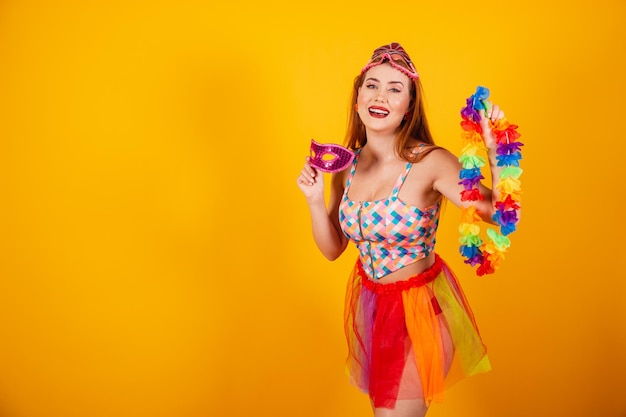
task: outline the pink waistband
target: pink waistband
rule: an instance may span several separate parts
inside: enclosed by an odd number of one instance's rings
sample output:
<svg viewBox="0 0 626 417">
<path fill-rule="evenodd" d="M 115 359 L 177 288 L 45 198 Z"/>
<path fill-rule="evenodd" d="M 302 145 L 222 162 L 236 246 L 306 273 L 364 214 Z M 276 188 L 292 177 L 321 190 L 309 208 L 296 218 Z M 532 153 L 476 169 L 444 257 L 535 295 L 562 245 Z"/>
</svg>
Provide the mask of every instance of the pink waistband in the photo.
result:
<svg viewBox="0 0 626 417">
<path fill-rule="evenodd" d="M 361 280 L 363 286 L 376 293 L 392 293 L 422 286 L 433 281 L 441 273 L 443 262 L 439 255 L 435 253 L 435 261 L 433 265 L 421 273 L 414 275 L 405 280 L 385 284 L 376 282 L 368 278 L 364 270 L 360 261 L 357 261 L 357 273 Z"/>
</svg>

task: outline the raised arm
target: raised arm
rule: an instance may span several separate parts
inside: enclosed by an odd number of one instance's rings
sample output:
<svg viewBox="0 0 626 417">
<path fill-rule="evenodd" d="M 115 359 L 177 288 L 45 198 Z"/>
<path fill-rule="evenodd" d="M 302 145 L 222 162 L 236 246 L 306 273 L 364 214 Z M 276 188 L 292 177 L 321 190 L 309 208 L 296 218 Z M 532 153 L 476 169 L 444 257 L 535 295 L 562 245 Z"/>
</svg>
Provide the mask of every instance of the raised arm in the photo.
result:
<svg viewBox="0 0 626 417">
<path fill-rule="evenodd" d="M 309 165 L 309 157 L 297 179 L 297 184 L 306 198 L 310 214 L 314 241 L 321 252 L 328 260 L 336 260 L 344 251 L 348 242 L 340 227 L 338 213 L 344 187 L 343 172 L 336 173 L 332 175 L 330 194 L 328 205 L 326 207 L 324 192 L 324 174 Z"/>
<path fill-rule="evenodd" d="M 461 193 L 464 188 L 459 183 L 459 176 L 462 167 L 456 156 L 444 150 L 433 151 L 437 156 L 434 164 L 435 176 L 433 187 L 458 207 L 475 206 L 478 213 L 485 222 L 495 224 L 492 217 L 496 209 L 495 205 L 499 197 L 496 186 L 502 167 L 497 166 L 496 142 L 489 125 L 490 121 L 496 122 L 505 116 L 497 105 L 492 105 L 487 113 L 481 111 L 481 126 L 483 139 L 487 150 L 487 156 L 492 180 L 489 188 L 482 182 L 478 184 L 478 188 L 484 199 L 476 201 L 461 201 Z"/>
</svg>

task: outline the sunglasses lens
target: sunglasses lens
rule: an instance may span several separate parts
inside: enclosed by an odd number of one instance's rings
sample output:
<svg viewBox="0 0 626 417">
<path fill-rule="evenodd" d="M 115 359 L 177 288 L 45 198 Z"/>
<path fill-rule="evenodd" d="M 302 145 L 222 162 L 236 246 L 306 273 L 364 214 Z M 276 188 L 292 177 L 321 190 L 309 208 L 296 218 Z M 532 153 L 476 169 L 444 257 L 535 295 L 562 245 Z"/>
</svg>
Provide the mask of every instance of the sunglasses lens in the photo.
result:
<svg viewBox="0 0 626 417">
<path fill-rule="evenodd" d="M 372 67 L 380 64 L 386 61 L 389 61 L 391 65 L 395 67 L 399 70 L 406 73 L 409 77 L 415 79 L 419 77 L 410 59 L 399 45 L 400 44 L 392 44 L 377 49 L 368 63 L 363 69 L 362 72 L 363 72 Z"/>
<path fill-rule="evenodd" d="M 399 62 L 407 66 L 407 68 L 411 68 L 411 66 L 408 60 L 400 54 L 396 53 L 390 53 L 386 52 L 388 53 L 381 53 L 380 55 L 376 56 L 371 59 L 370 63 L 374 64 L 378 64 L 385 60 L 385 59 L 390 60 L 395 62 Z"/>
</svg>

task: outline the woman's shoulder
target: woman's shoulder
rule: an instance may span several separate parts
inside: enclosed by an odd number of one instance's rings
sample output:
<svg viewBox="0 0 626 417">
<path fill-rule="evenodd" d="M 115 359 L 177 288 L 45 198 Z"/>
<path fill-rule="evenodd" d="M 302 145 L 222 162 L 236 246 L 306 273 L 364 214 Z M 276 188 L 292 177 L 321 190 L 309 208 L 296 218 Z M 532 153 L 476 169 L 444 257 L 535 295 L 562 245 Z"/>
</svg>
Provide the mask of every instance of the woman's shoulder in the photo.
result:
<svg viewBox="0 0 626 417">
<path fill-rule="evenodd" d="M 431 144 L 420 142 L 411 146 L 408 153 L 412 163 L 427 162 L 442 162 L 451 158 L 456 159 L 456 158 L 450 151 L 443 147 L 435 144 Z"/>
</svg>

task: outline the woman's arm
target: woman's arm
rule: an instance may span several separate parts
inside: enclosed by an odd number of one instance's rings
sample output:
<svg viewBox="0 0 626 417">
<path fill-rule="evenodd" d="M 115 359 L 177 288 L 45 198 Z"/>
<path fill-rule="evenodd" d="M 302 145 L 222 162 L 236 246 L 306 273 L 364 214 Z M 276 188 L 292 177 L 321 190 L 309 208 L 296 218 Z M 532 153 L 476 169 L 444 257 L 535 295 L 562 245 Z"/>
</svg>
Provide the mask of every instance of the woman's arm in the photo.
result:
<svg viewBox="0 0 626 417">
<path fill-rule="evenodd" d="M 503 168 L 497 166 L 496 142 L 489 125 L 490 121 L 496 122 L 505 116 L 498 106 L 494 105 L 487 114 L 481 112 L 481 119 L 480 123 L 484 142 L 486 147 L 491 177 L 491 188 L 486 187 L 482 182 L 478 184 L 478 188 L 484 199 L 476 201 L 461 201 L 461 192 L 464 188 L 459 183 L 459 176 L 462 167 L 457 157 L 445 150 L 438 150 L 433 152 L 436 156 L 436 161 L 431 161 L 435 174 L 433 188 L 459 207 L 465 207 L 473 205 L 483 220 L 488 223 L 495 224 L 492 217 L 496 210 L 495 205 L 499 197 L 496 185 Z"/>
<path fill-rule="evenodd" d="M 324 195 L 324 175 L 310 166 L 308 157 L 305 165 L 297 180 L 297 184 L 305 196 L 309 209 L 312 225 L 312 230 L 315 243 L 324 256 L 330 260 L 334 260 L 342 254 L 347 246 L 348 240 L 342 232 L 339 223 L 338 211 L 343 193 L 344 182 L 342 172 L 333 174 L 332 178 L 328 208 L 326 207 Z"/>
</svg>

